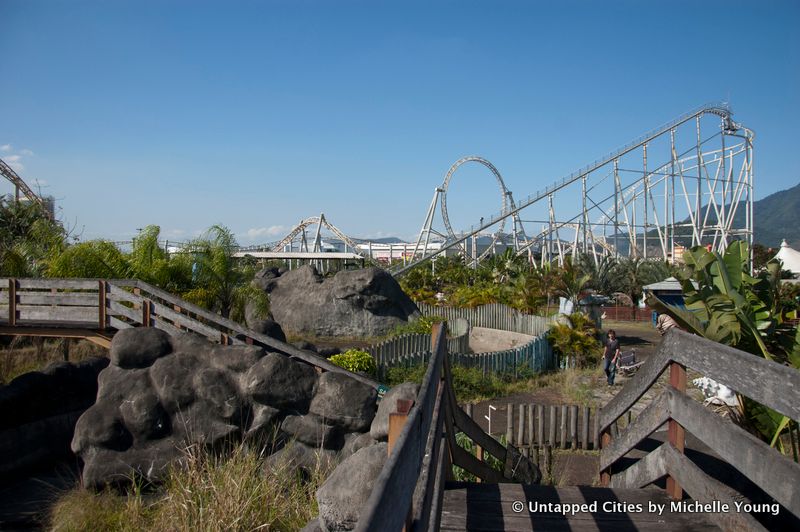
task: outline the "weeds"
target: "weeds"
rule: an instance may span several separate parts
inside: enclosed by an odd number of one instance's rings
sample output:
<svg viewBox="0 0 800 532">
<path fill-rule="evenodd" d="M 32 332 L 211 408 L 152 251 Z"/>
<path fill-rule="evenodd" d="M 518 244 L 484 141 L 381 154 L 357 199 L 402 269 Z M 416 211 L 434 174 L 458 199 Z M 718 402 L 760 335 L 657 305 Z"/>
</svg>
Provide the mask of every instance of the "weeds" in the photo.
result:
<svg viewBox="0 0 800 532">
<path fill-rule="evenodd" d="M 213 531 L 242 530 L 298 530 L 319 512 L 314 494 L 329 472 L 329 468 L 320 465 L 306 477 L 299 475 L 289 464 L 280 462 L 264 467 L 264 456 L 240 443 L 223 457 L 197 447 L 187 449 L 184 466 L 171 468 L 164 483 L 157 491 L 147 492 L 137 482 L 127 495 L 118 495 L 110 491 L 95 493 L 84 488 L 77 488 L 62 496 L 51 512 L 50 529 L 57 531 L 102 530 L 158 530 Z"/>
</svg>

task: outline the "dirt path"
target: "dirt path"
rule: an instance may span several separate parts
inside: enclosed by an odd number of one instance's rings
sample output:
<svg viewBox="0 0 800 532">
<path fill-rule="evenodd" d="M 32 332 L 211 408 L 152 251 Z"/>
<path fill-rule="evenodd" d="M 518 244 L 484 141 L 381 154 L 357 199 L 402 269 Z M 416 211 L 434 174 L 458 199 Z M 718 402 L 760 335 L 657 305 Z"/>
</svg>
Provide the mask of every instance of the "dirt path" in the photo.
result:
<svg viewBox="0 0 800 532">
<path fill-rule="evenodd" d="M 479 327 L 473 327 L 470 332 L 469 341 L 469 347 L 475 353 L 482 353 L 507 350 L 524 344 L 535 338 L 531 336 L 515 332 Z"/>
</svg>

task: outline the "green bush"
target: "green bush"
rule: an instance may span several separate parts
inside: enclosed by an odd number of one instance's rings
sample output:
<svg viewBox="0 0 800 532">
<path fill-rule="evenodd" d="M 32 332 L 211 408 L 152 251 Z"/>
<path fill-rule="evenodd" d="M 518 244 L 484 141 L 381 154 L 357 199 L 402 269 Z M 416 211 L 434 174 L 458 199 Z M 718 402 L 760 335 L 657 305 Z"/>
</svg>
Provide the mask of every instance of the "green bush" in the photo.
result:
<svg viewBox="0 0 800 532">
<path fill-rule="evenodd" d="M 423 316 L 406 324 L 397 326 L 390 334 L 390 336 L 398 336 L 404 334 L 431 334 L 433 324 L 444 321 L 444 317 L 432 315 L 433 316 Z"/>
<path fill-rule="evenodd" d="M 330 361 L 336 365 L 353 372 L 364 373 L 373 376 L 376 374 L 377 367 L 374 359 L 371 354 L 365 351 L 354 349 L 350 349 L 343 353 L 331 357 Z"/>
<path fill-rule="evenodd" d="M 451 366 L 454 392 L 459 403 L 474 402 L 486 399 L 505 395 L 508 390 L 508 383 L 500 376 L 491 373 L 484 375 L 482 369 L 475 367 L 467 367 L 459 365 Z M 387 379 L 390 386 L 410 381 L 418 383 L 422 382 L 427 366 L 421 364 L 408 367 L 391 367 L 387 373 Z"/>
</svg>

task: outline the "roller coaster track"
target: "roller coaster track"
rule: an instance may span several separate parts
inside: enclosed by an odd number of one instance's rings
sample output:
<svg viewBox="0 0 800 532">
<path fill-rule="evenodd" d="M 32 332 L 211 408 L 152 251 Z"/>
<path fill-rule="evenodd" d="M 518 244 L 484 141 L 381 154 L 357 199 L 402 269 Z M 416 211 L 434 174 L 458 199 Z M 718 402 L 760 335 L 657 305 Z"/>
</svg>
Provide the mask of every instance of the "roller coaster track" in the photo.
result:
<svg viewBox="0 0 800 532">
<path fill-rule="evenodd" d="M 19 192 L 23 192 L 21 193 L 32 202 L 40 205 L 49 218 L 51 214 L 45 206 L 43 201 L 7 163 L 0 159 L 0 174 L 15 186 L 16 192 L 16 199 L 19 200 Z"/>
<path fill-rule="evenodd" d="M 704 170 L 708 181 L 712 180 L 700 149 L 701 143 L 699 121 L 702 116 L 711 115 L 721 117 L 721 129 L 723 146 L 720 157 L 720 164 L 723 173 L 712 178 L 728 179 L 729 183 L 722 184 L 723 193 L 748 200 L 752 207 L 752 182 L 733 182 L 732 167 L 725 166 L 729 153 L 725 151 L 724 137 L 729 135 L 744 138 L 744 150 L 748 155 L 746 163 L 746 178 L 752 179 L 749 154 L 754 136 L 750 130 L 734 122 L 730 108 L 724 103 L 705 104 L 643 135 L 635 140 L 520 201 L 497 214 L 471 228 L 455 238 L 451 236 L 443 245 L 430 253 L 426 246 L 421 256 L 416 257 L 405 265 L 396 267 L 390 271 L 396 276 L 401 275 L 421 263 L 436 257 L 456 247 L 463 247 L 468 240 L 511 217 L 518 216 L 519 212 L 547 198 L 552 198 L 555 193 L 579 181 L 583 181 L 584 211 L 570 221 L 574 222 L 581 215 L 585 218 L 580 221 L 584 231 L 588 231 L 589 222 L 587 217 L 586 196 L 586 177 L 605 166 L 614 164 L 615 178 L 617 170 L 616 163 L 624 156 L 643 147 L 645 164 L 642 180 L 644 184 L 644 192 L 633 196 L 644 200 L 646 207 L 648 199 L 652 202 L 652 191 L 648 190 L 650 177 L 664 169 L 664 164 L 654 171 L 647 171 L 647 147 L 653 140 L 668 134 L 673 135 L 672 154 L 672 175 L 676 177 L 675 164 L 680 162 L 674 148 L 674 134 L 677 128 L 693 120 L 698 120 L 697 156 L 698 183 L 697 202 L 703 193 L 709 195 L 714 205 L 722 234 L 719 246 L 726 245 L 725 227 L 729 227 L 733 213 L 726 213 L 731 216 L 722 221 L 720 214 L 725 214 L 725 205 L 721 208 L 713 198 L 715 193 L 719 194 L 716 183 L 708 186 L 710 191 L 701 192 L 699 181 Z M 748 226 L 742 233 L 752 240 L 752 212 L 748 212 Z M 656 215 L 656 224 L 649 224 L 645 216 L 644 230 L 657 229 L 660 224 Z M 628 225 L 634 239 L 636 238 L 637 226 L 626 221 L 624 225 Z M 516 249 L 529 248 L 534 242 L 529 241 Z M 702 228 L 694 232 L 699 240 L 702 236 Z M 705 222 L 713 205 L 709 205 L 706 209 Z M 699 218 L 701 208 L 698 203 L 695 215 Z M 695 226 L 701 225 L 693 216 L 692 221 Z M 617 213 L 620 205 L 615 202 Z M 634 241 L 631 248 L 636 250 Z M 737 133 L 743 130 L 743 135 Z"/>
</svg>

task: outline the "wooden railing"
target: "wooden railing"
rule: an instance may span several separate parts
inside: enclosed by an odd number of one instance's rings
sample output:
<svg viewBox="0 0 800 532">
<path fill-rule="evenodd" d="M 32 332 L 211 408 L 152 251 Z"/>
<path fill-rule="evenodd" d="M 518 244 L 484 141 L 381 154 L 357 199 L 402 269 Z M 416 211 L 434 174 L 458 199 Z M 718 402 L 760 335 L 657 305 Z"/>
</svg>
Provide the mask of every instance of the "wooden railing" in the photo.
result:
<svg viewBox="0 0 800 532">
<path fill-rule="evenodd" d="M 7 279 L 0 279 L 0 334 L 43 336 L 81 336 L 107 346 L 115 330 L 144 326 L 159 328 L 172 335 L 187 332 L 198 334 L 213 342 L 225 345 L 246 344 L 255 345 L 302 360 L 327 371 L 345 373 L 376 388 L 378 383 L 365 376 L 350 372 L 316 355 L 252 330 L 139 280 L 71 279 Z"/>
<path fill-rule="evenodd" d="M 515 479 L 532 481 L 534 476 L 533 465 L 511 445 L 505 447 L 486 433 L 457 405 L 453 388 L 444 330 L 441 324 L 435 324 L 432 339 L 432 355 L 414 407 L 410 410 L 397 440 L 390 443 L 391 451 L 366 504 L 362 509 L 356 530 L 363 531 L 379 530 L 383 531 L 410 530 L 438 530 L 445 481 L 452 477 L 451 464 L 459 466 L 488 482 L 503 482 Z M 505 469 L 500 472 L 478 459 L 456 443 L 456 432 L 463 432 L 485 451 L 501 460 Z"/>
<path fill-rule="evenodd" d="M 800 371 L 748 353 L 674 329 L 666 334 L 658 351 L 643 364 L 636 376 L 610 401 L 600 414 L 600 425 L 602 449 L 600 458 L 601 482 L 610 487 L 641 488 L 667 475 L 667 492 L 673 499 L 680 500 L 684 490 L 694 499 L 703 503 L 728 504 L 731 511 L 712 514 L 723 529 L 764 530 L 749 513 L 733 511 L 735 504 L 721 484 L 684 455 L 685 430 L 706 445 L 721 459 L 734 467 L 792 514 L 800 518 L 800 466 L 735 424 L 718 416 L 684 394 L 687 368 L 697 371 L 794 420 L 800 419 Z M 628 426 L 612 439 L 616 421 L 628 411 L 656 381 L 665 369 L 669 371 L 670 385 L 639 414 Z M 666 422 L 668 426 L 668 440 L 656 450 L 618 474 L 615 469 L 623 457 Z"/>
</svg>

